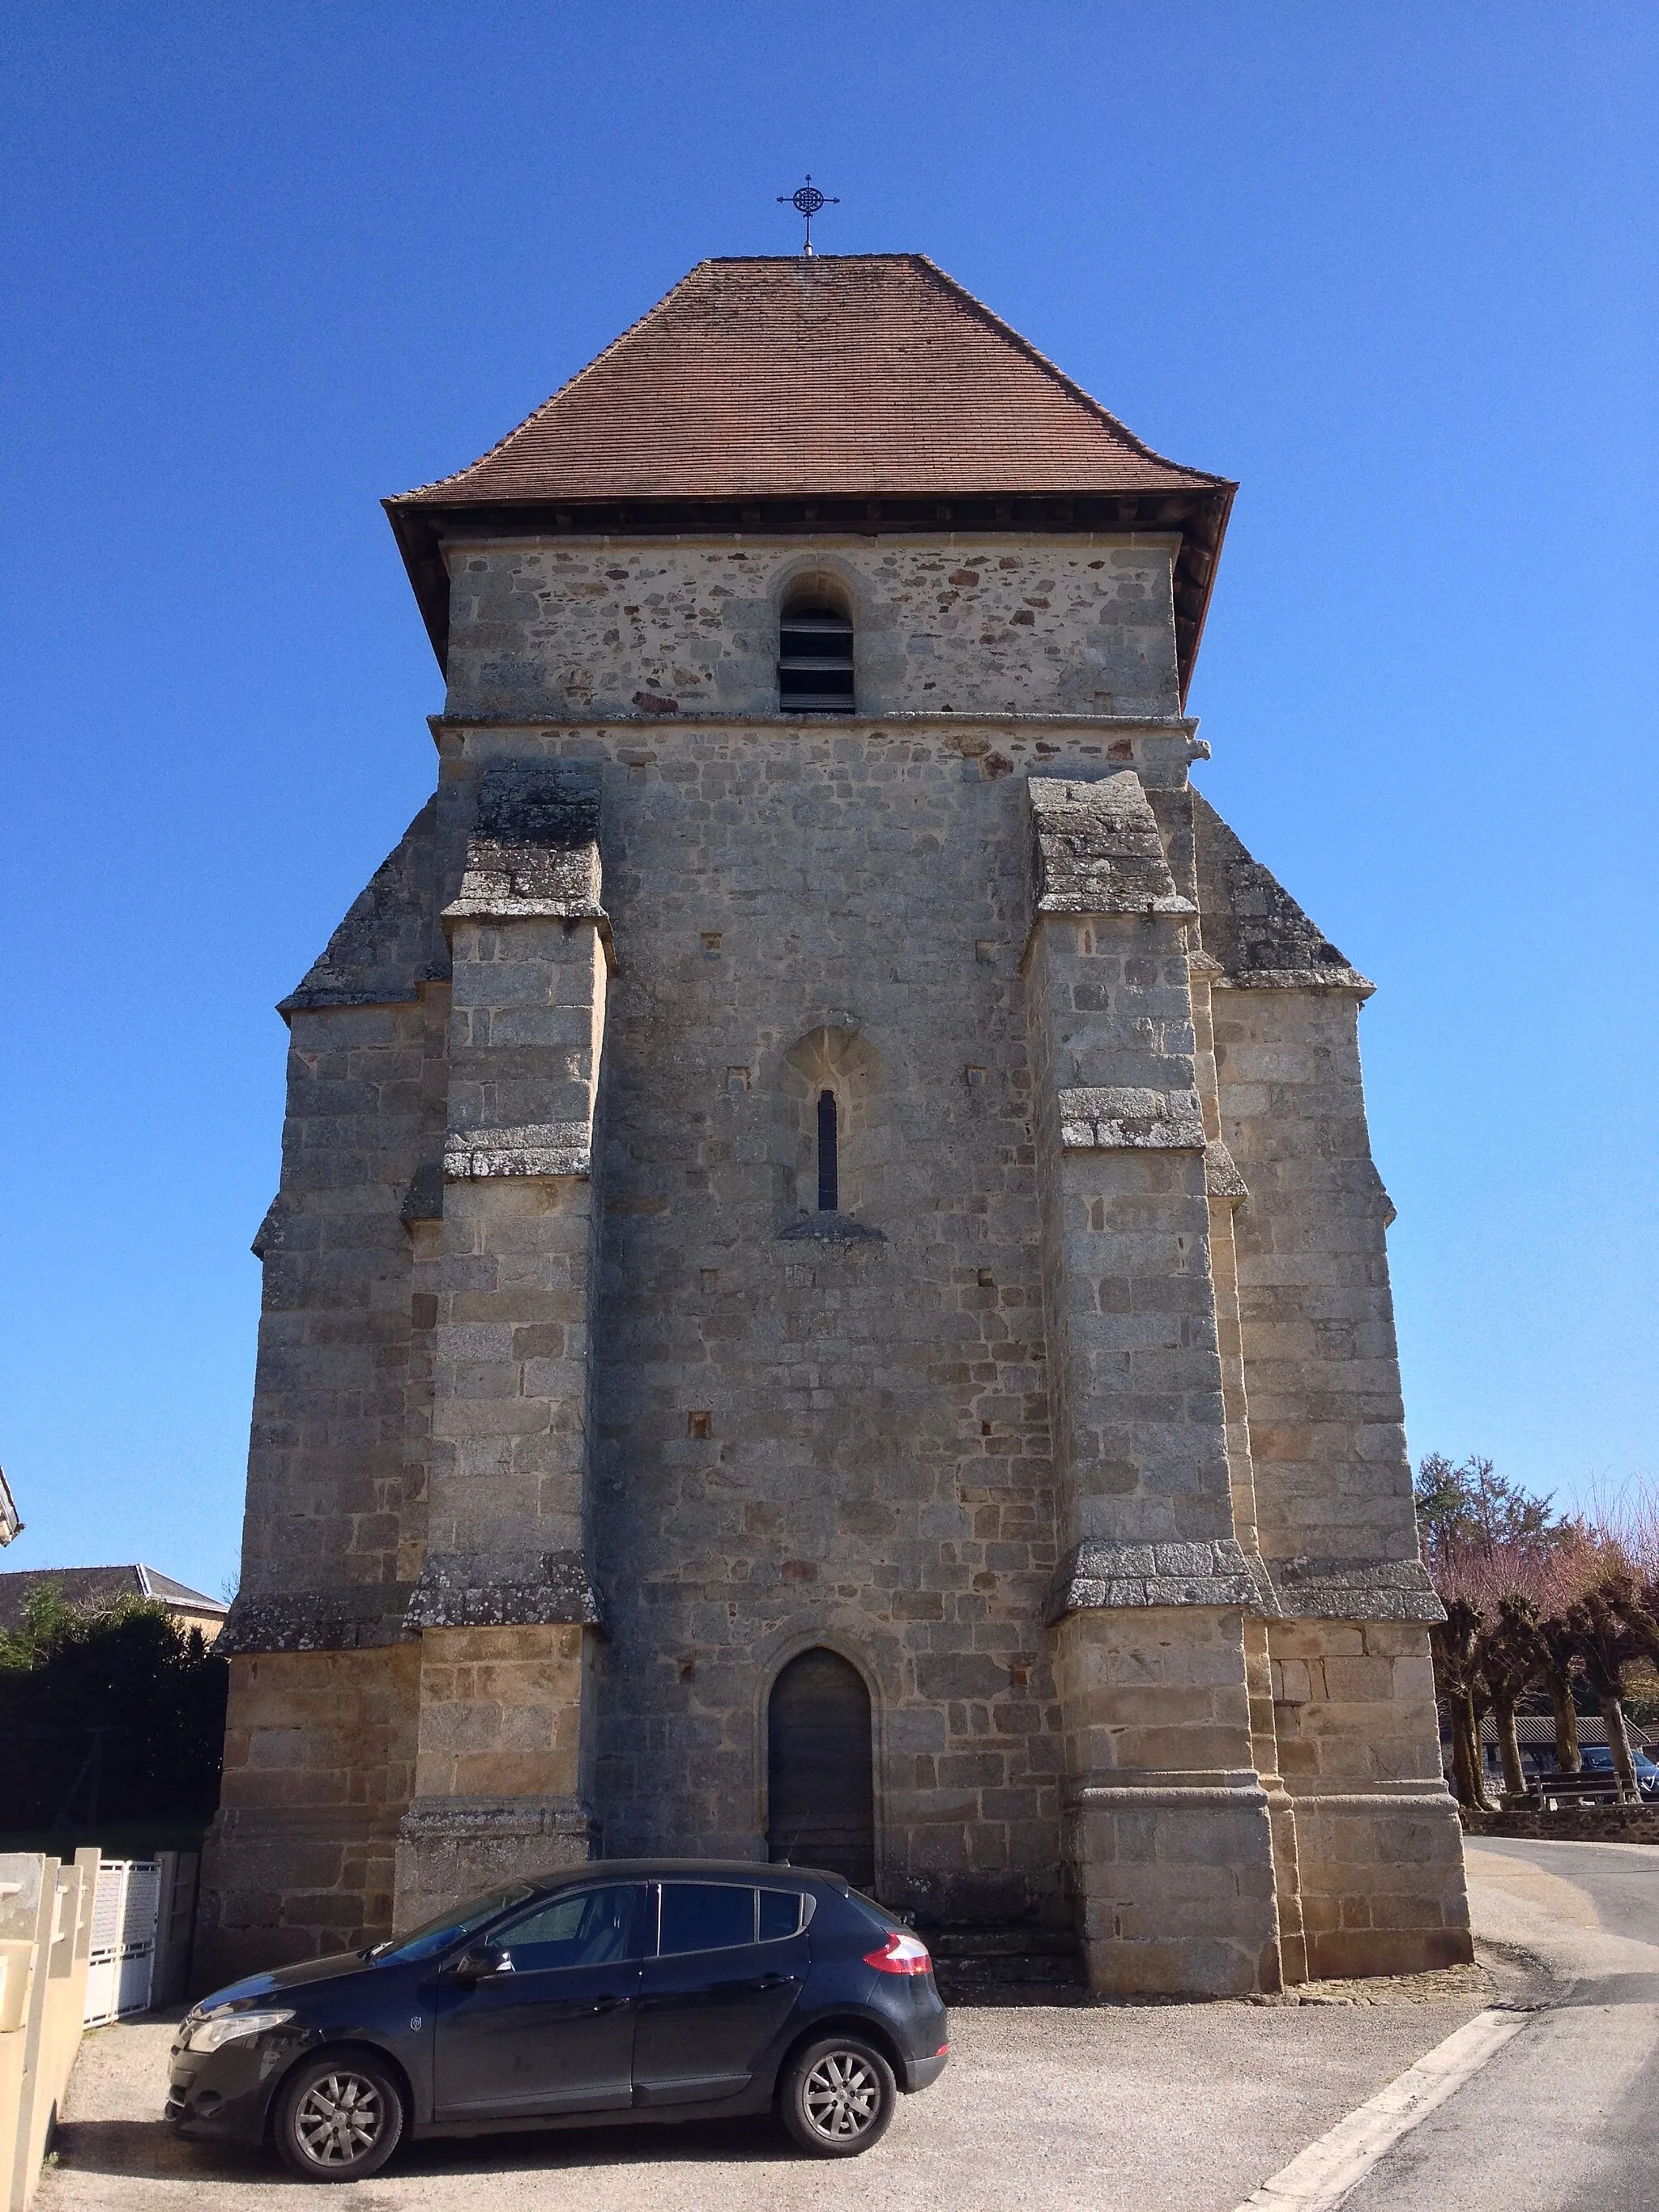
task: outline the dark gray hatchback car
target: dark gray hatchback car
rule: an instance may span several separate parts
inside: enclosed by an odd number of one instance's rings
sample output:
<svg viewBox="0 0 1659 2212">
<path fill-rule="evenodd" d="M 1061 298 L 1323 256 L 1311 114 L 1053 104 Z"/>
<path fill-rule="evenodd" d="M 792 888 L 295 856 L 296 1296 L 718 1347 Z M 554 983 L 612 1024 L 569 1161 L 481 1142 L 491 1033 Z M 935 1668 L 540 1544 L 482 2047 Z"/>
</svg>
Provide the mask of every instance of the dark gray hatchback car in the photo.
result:
<svg viewBox="0 0 1659 2212">
<path fill-rule="evenodd" d="M 312 2180 L 351 2180 L 378 2172 L 405 2137 L 778 2112 L 798 2145 L 823 2157 L 861 2153 L 885 2131 L 899 2094 L 931 2085 L 947 2063 L 947 2024 L 927 1948 L 908 1928 L 835 1874 L 738 1862 L 594 1862 L 478 1897 L 396 1942 L 247 1978 L 217 1992 L 188 2014 L 173 2050 L 167 2118 L 190 2138 L 274 2144 L 292 2169 Z"/>
</svg>

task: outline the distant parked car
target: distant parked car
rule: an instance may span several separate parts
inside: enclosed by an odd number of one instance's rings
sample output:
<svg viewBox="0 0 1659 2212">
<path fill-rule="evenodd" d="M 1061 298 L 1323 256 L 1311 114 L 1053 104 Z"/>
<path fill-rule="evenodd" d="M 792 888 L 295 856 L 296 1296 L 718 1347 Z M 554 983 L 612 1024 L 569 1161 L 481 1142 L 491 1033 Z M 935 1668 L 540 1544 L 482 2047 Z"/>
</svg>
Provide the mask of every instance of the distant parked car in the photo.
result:
<svg viewBox="0 0 1659 2212">
<path fill-rule="evenodd" d="M 947 2024 L 926 1946 L 903 1924 L 834 1874 L 737 1862 L 611 1862 L 510 1886 L 457 1907 L 399 1940 L 251 1977 L 218 1991 L 187 2014 L 173 2048 L 167 2117 L 183 2136 L 254 2143 L 271 2140 L 289 2166 L 309 2180 L 354 2180 L 380 2171 L 404 2137 L 777 2112 L 798 2145 L 834 2158 L 863 2152 L 884 2133 L 900 2093 L 929 2087 L 947 2063 Z"/>
<path fill-rule="evenodd" d="M 1659 1767 L 1642 1751 L 1632 1747 L 1632 1754 L 1639 1794 L 1644 1799 L 1659 1799 Z M 1606 1772 L 1613 1771 L 1612 1750 L 1607 1746 L 1589 1746 L 1581 1748 L 1581 1761 L 1583 1770 Z"/>
</svg>

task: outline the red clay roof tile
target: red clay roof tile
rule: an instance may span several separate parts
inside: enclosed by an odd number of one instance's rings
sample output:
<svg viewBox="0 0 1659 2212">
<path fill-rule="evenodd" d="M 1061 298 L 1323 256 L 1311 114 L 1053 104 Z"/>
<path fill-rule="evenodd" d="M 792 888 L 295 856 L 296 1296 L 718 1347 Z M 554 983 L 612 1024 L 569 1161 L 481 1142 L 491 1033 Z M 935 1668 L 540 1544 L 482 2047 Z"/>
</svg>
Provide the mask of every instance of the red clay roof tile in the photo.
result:
<svg viewBox="0 0 1659 2212">
<path fill-rule="evenodd" d="M 706 260 L 498 446 L 465 470 L 386 503 L 394 507 L 591 500 L 1215 490 L 1226 480 L 1177 465 L 1157 454 L 924 255 L 897 255 Z"/>
</svg>

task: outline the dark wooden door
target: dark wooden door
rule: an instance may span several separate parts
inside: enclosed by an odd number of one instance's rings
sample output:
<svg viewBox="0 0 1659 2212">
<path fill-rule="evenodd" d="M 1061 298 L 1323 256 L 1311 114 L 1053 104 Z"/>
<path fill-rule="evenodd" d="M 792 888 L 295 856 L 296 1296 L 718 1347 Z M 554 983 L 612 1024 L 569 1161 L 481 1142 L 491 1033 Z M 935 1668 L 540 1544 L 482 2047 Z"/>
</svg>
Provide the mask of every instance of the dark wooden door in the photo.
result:
<svg viewBox="0 0 1659 2212">
<path fill-rule="evenodd" d="M 835 1652 L 817 1648 L 800 1654 L 783 1668 L 774 1685 L 769 1708 L 769 1845 L 772 1859 L 838 1872 L 862 1889 L 873 1883 L 873 1801 L 871 1707 L 866 1686 L 856 1668 Z"/>
</svg>

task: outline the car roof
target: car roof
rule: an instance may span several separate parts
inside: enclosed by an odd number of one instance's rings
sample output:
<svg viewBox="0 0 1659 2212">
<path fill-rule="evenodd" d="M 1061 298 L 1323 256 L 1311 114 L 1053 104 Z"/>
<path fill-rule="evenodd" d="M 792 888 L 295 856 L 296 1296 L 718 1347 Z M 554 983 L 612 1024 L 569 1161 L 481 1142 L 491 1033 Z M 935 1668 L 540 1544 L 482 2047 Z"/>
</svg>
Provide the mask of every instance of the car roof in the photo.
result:
<svg viewBox="0 0 1659 2212">
<path fill-rule="evenodd" d="M 821 1869 L 732 1858 L 622 1858 L 597 1860 L 550 1869 L 540 1875 L 523 1877 L 537 1888 L 551 1888 L 599 1878 L 632 1880 L 672 1879 L 738 1880 L 755 1885 L 775 1881 L 827 1882 L 842 1890 L 850 1887 L 844 1876 Z"/>
</svg>

